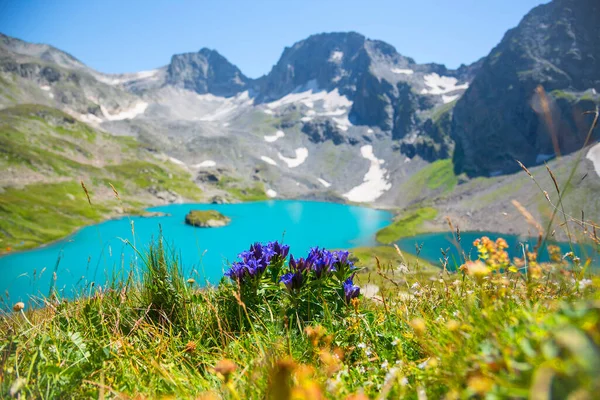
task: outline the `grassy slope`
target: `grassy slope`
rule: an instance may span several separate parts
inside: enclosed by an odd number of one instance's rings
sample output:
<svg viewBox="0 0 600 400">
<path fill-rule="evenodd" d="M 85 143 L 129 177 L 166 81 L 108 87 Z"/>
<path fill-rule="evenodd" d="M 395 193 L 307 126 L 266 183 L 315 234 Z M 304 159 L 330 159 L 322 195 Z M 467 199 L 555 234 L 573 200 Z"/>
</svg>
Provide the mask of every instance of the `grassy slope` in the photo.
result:
<svg viewBox="0 0 600 400">
<path fill-rule="evenodd" d="M 558 198 L 553 181 L 544 164 L 530 168 L 535 182 L 525 172 L 495 177 L 482 177 L 466 180 L 459 184 L 459 178 L 453 172 L 451 160 L 440 160 L 430 164 L 412 176 L 399 190 L 402 195 L 402 202 L 409 211 L 405 211 L 393 225 L 379 232 L 378 239 L 383 243 L 389 243 L 401 237 L 422 232 L 424 222 L 431 219 L 439 220 L 449 215 L 463 230 L 492 230 L 509 233 L 537 234 L 535 230 L 516 209 L 510 201 L 518 200 L 546 230 L 554 208 L 547 200 L 537 184 L 548 193 L 554 205 L 558 205 Z M 600 218 L 600 197 L 596 196 L 600 189 L 600 181 L 590 162 L 583 157 L 577 165 L 578 153 L 548 161 L 548 166 L 553 173 L 564 195 L 562 201 L 572 230 L 582 231 L 575 221 L 580 221 L 583 213 L 585 219 L 598 222 Z M 565 217 L 558 213 L 549 232 L 555 231 L 561 241 L 567 238 L 563 225 Z M 566 189 L 568 179 L 573 169 L 575 169 L 574 178 Z M 588 149 L 582 149 L 584 156 Z M 438 210 L 436 215 L 431 209 Z"/>
<path fill-rule="evenodd" d="M 379 242 L 387 244 L 392 243 L 404 237 L 416 235 L 423 232 L 422 226 L 424 222 L 432 219 L 437 216 L 437 209 L 430 207 L 425 207 L 412 210 L 408 210 L 396 217 L 393 223 L 377 232 L 376 238 Z"/>
<path fill-rule="evenodd" d="M 158 202 L 146 190 L 152 186 L 157 190 L 170 190 L 190 200 L 201 200 L 202 193 L 192 182 L 188 172 L 173 164 L 159 161 L 132 139 L 116 137 L 97 131 L 57 110 L 42 106 L 22 105 L 0 111 L 0 169 L 13 172 L 2 178 L 2 191 L 0 195 L 0 244 L 2 250 L 31 248 L 65 236 L 78 227 L 95 222 L 123 212 L 140 212 L 140 207 Z M 84 181 L 94 201 L 94 208 L 90 207 L 80 184 L 80 180 Z M 110 183 L 119 191 L 120 199 L 115 199 Z"/>
</svg>

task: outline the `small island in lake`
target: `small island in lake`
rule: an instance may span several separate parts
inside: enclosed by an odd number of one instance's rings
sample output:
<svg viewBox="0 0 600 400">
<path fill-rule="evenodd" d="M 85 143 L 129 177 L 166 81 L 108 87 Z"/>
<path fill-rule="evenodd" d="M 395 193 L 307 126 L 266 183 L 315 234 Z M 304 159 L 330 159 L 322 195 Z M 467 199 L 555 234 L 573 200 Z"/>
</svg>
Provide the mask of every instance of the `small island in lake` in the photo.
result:
<svg viewBox="0 0 600 400">
<path fill-rule="evenodd" d="M 231 220 L 227 217 L 215 210 L 192 210 L 185 216 L 185 222 L 190 225 L 197 227 L 209 228 L 214 227 L 220 227 L 225 226 L 229 224 Z"/>
</svg>

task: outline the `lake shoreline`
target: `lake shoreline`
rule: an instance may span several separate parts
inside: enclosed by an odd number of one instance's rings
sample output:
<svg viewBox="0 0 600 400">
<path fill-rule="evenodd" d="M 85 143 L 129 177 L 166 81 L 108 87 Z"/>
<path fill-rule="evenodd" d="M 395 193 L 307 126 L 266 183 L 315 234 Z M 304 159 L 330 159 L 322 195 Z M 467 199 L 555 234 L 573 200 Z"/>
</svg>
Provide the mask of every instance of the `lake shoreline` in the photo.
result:
<svg viewBox="0 0 600 400">
<path fill-rule="evenodd" d="M 159 215 L 148 215 L 132 213 L 117 213 L 111 212 L 104 218 L 98 221 L 77 226 L 71 232 L 64 236 L 50 241 L 44 242 L 36 246 L 16 249 L 9 251 L 5 251 L 4 248 L 0 249 L 0 259 L 5 256 L 43 248 L 67 240 L 84 228 L 110 221 L 133 217 L 142 217 L 151 218 L 162 217 Z M 398 211 L 396 207 L 374 204 L 370 204 L 354 203 L 341 201 L 325 200 L 321 200 L 313 198 L 301 198 L 288 198 L 245 201 L 237 201 L 224 204 L 244 204 L 260 202 L 277 201 L 295 201 L 318 202 L 337 204 L 342 204 L 351 206 L 364 207 L 376 210 L 387 211 L 394 214 Z M 150 209 L 175 204 L 180 204 L 185 205 L 190 204 L 199 204 L 203 205 L 214 204 L 209 201 L 203 202 L 196 202 L 168 203 L 170 204 L 153 203 L 149 203 L 141 209 L 146 213 L 151 212 Z"/>
</svg>

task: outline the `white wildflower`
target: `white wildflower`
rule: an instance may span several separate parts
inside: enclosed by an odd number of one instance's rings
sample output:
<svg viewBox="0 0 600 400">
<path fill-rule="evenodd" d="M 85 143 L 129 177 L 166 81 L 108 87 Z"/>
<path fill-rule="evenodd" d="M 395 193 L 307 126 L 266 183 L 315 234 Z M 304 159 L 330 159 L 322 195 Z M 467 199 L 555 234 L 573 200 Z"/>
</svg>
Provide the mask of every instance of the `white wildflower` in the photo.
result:
<svg viewBox="0 0 600 400">
<path fill-rule="evenodd" d="M 364 343 L 360 343 L 356 346 L 359 348 L 364 349 L 366 348 L 366 344 Z"/>
<path fill-rule="evenodd" d="M 386 360 L 381 364 L 381 368 L 383 369 L 387 369 L 389 365 L 388 361 Z"/>
<path fill-rule="evenodd" d="M 399 371 L 399 368 L 394 367 L 389 370 L 384 379 L 384 386 L 388 386 L 389 384 L 395 377 Z"/>
<path fill-rule="evenodd" d="M 394 346 L 396 346 L 400 343 L 399 338 L 394 338 L 394 340 L 390 343 Z"/>
<path fill-rule="evenodd" d="M 588 279 L 583 279 L 579 281 L 578 282 L 578 286 L 580 290 L 586 290 L 584 289 L 592 284 L 592 280 Z"/>
</svg>

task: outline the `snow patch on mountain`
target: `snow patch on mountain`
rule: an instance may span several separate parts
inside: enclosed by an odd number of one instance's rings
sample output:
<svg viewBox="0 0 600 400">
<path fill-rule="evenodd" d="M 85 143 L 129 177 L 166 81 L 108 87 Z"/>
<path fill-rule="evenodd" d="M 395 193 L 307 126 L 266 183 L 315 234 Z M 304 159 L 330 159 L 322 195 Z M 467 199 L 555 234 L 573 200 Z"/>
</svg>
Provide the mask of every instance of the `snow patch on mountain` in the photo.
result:
<svg viewBox="0 0 600 400">
<path fill-rule="evenodd" d="M 100 107 L 102 113 L 105 119 L 109 121 L 118 121 L 122 120 L 133 119 L 138 116 L 143 114 L 148 107 L 148 103 L 141 101 L 129 109 L 124 110 L 116 114 L 110 114 L 106 108 L 102 104 Z"/>
<path fill-rule="evenodd" d="M 229 98 L 221 97 L 210 94 L 197 95 L 198 99 L 210 103 L 217 103 L 217 107 L 210 113 L 198 118 L 199 121 L 216 121 L 223 120 L 242 107 L 252 106 L 254 104 L 254 100 L 250 95 L 248 91 L 244 91 L 233 97 Z"/>
<path fill-rule="evenodd" d="M 318 180 L 323 186 L 327 188 L 331 186 L 331 183 L 328 182 L 321 178 L 318 178 Z"/>
<path fill-rule="evenodd" d="M 446 95 L 442 95 L 442 102 L 445 104 L 449 103 L 454 101 L 460 97 L 460 95 L 452 95 L 448 96 Z"/>
<path fill-rule="evenodd" d="M 339 63 L 342 61 L 344 54 L 343 52 L 339 51 L 335 50 L 337 51 L 333 51 L 330 56 L 329 61 L 335 63 Z"/>
<path fill-rule="evenodd" d="M 296 158 L 289 158 L 285 157 L 280 153 L 278 153 L 278 157 L 287 164 L 288 168 L 293 168 L 297 167 L 305 162 L 308 157 L 309 153 L 306 147 L 296 148 L 295 152 Z"/>
<path fill-rule="evenodd" d="M 90 124 L 95 126 L 98 125 L 103 122 L 103 120 L 97 116 L 93 114 L 80 114 L 69 110 L 65 110 L 79 120 L 85 123 Z"/>
<path fill-rule="evenodd" d="M 264 136 L 264 140 L 267 142 L 275 142 L 276 140 L 285 136 L 285 134 L 283 131 L 279 130 L 273 135 L 266 135 Z"/>
<path fill-rule="evenodd" d="M 288 104 L 301 103 L 310 108 L 317 102 L 322 102 L 322 108 L 326 110 L 333 110 L 344 107 L 350 108 L 353 103 L 346 97 L 340 94 L 337 88 L 329 92 L 319 89 L 316 80 L 310 80 L 307 84 L 298 87 L 293 91 L 280 99 L 267 104 L 267 107 L 272 110 Z"/>
<path fill-rule="evenodd" d="M 212 160 L 206 160 L 192 166 L 195 168 L 207 168 L 214 167 L 216 166 L 216 162 Z"/>
<path fill-rule="evenodd" d="M 97 73 L 93 74 L 96 79 L 101 82 L 110 85 L 118 85 L 133 81 L 145 79 L 152 80 L 158 79 L 158 75 L 161 69 L 153 69 L 155 70 L 142 71 L 134 73 L 128 74 L 123 74 L 113 75 Z"/>
<path fill-rule="evenodd" d="M 277 163 L 272 159 L 266 156 L 260 156 L 261 160 L 271 165 L 277 166 Z"/>
<path fill-rule="evenodd" d="M 347 116 L 346 116 L 342 118 L 337 118 L 335 117 L 331 119 L 336 123 L 336 127 L 342 131 L 348 131 L 349 127 L 352 125 Z"/>
<path fill-rule="evenodd" d="M 410 75 L 414 74 L 414 71 L 410 69 L 404 69 L 396 68 L 392 68 L 391 71 L 392 72 L 396 74 L 401 74 Z"/>
<path fill-rule="evenodd" d="M 385 191 L 389 190 L 392 186 L 386 179 L 387 170 L 382 168 L 381 165 L 385 161 L 376 158 L 371 145 L 365 145 L 360 148 L 362 157 L 370 161 L 371 164 L 369 169 L 365 175 L 361 184 L 353 188 L 348 192 L 342 195 L 350 201 L 357 202 L 370 202 L 374 201 L 382 195 Z"/>
<path fill-rule="evenodd" d="M 600 143 L 599 143 L 590 148 L 590 149 L 586 155 L 586 158 L 590 160 L 593 164 L 595 171 L 598 176 L 600 176 Z"/>
<path fill-rule="evenodd" d="M 466 90 L 470 85 L 467 83 L 461 85 L 457 85 L 458 81 L 457 79 L 453 77 L 441 76 L 436 73 L 432 73 L 424 76 L 424 81 L 425 85 L 429 87 L 429 89 L 424 88 L 421 92 L 423 94 L 427 94 L 440 95 L 452 92 L 459 90 Z"/>
<path fill-rule="evenodd" d="M 174 157 L 168 157 L 169 161 L 170 161 L 175 164 L 182 166 L 186 166 L 185 162 L 182 161 Z"/>
<path fill-rule="evenodd" d="M 272 189 L 269 189 L 266 191 L 266 195 L 271 198 L 273 198 L 277 196 L 277 192 L 276 191 Z"/>
</svg>

